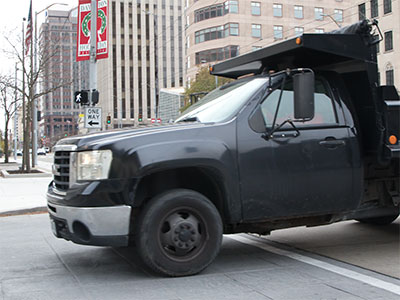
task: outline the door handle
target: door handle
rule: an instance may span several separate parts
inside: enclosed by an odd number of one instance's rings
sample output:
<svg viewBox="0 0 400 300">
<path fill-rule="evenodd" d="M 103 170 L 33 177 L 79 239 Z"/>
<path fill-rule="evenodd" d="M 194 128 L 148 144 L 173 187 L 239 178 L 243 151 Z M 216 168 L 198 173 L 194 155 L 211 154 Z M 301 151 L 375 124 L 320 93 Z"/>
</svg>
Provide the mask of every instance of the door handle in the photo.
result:
<svg viewBox="0 0 400 300">
<path fill-rule="evenodd" d="M 328 148 L 333 149 L 343 146 L 345 146 L 346 142 L 343 140 L 338 140 L 334 138 L 327 138 L 324 140 L 319 142 L 320 145 Z"/>
</svg>

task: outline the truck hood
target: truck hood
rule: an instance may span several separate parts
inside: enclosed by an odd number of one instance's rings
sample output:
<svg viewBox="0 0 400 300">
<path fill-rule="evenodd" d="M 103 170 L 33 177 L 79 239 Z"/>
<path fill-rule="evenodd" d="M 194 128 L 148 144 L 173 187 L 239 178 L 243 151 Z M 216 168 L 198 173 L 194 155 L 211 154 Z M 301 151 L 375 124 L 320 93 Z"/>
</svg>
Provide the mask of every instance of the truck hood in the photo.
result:
<svg viewBox="0 0 400 300">
<path fill-rule="evenodd" d="M 164 136 L 163 141 L 166 135 L 170 135 L 180 131 L 194 129 L 203 127 L 206 125 L 199 123 L 182 123 L 184 124 L 158 125 L 151 125 L 143 127 L 126 129 L 119 129 L 108 131 L 98 132 L 75 136 L 63 139 L 58 142 L 57 145 L 73 145 L 77 146 L 77 151 L 83 150 L 107 148 L 108 145 L 128 140 L 132 141 L 146 138 L 146 140 L 151 136 L 155 143 L 161 136 Z"/>
</svg>

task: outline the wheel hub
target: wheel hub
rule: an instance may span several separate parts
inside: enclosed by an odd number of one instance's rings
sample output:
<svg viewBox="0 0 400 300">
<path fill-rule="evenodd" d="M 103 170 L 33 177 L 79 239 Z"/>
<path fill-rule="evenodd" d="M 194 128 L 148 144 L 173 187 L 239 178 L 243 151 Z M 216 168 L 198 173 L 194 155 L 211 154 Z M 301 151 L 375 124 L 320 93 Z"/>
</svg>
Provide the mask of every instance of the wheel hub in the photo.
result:
<svg viewBox="0 0 400 300">
<path fill-rule="evenodd" d="M 199 238 L 199 235 L 195 227 L 191 224 L 187 222 L 182 222 L 178 224 L 177 224 L 173 230 L 173 240 L 174 246 L 179 248 L 182 249 L 191 249 Z"/>
</svg>

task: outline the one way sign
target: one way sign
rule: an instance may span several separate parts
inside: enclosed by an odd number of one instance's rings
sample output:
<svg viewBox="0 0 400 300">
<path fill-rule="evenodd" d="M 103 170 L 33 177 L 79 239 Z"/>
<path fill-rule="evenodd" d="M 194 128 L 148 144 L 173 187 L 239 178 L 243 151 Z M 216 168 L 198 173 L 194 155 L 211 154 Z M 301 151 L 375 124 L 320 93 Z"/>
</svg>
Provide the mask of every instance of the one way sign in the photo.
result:
<svg viewBox="0 0 400 300">
<path fill-rule="evenodd" d="M 86 107 L 85 110 L 85 115 L 84 122 L 85 128 L 92 128 L 97 129 L 101 128 L 101 115 L 102 115 L 100 107 Z"/>
</svg>

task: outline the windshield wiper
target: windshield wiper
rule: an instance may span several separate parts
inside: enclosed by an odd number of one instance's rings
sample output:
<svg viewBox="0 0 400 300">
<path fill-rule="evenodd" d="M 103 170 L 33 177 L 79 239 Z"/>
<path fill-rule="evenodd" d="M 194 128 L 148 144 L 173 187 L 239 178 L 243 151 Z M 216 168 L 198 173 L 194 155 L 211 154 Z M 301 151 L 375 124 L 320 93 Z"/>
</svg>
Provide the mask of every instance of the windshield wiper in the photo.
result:
<svg viewBox="0 0 400 300">
<path fill-rule="evenodd" d="M 193 116 L 195 117 L 187 117 L 183 119 L 178 121 L 178 123 L 181 122 L 200 122 L 200 121 L 197 116 Z"/>
</svg>

